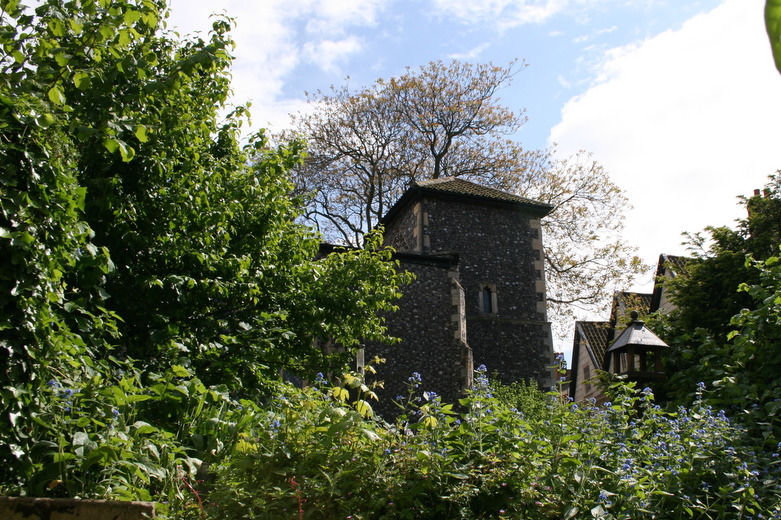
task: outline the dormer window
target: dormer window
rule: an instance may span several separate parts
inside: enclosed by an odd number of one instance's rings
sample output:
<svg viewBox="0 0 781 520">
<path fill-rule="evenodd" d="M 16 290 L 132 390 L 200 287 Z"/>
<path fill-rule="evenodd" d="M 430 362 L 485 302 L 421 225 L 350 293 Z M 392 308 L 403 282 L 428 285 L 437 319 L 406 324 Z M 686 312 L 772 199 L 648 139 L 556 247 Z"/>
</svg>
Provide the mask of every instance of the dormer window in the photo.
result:
<svg viewBox="0 0 781 520">
<path fill-rule="evenodd" d="M 497 301 L 496 286 L 492 284 L 482 284 L 479 296 L 479 305 L 482 314 L 496 314 L 498 309 L 497 306 Z"/>
</svg>

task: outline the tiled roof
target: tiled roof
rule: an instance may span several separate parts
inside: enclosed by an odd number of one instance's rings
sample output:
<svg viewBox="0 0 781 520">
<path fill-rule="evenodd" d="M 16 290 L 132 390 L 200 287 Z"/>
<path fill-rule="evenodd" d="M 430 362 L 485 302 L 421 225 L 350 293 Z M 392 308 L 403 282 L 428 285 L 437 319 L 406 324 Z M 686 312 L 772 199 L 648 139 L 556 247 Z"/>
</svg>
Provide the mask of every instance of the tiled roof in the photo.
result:
<svg viewBox="0 0 781 520">
<path fill-rule="evenodd" d="M 610 324 L 607 322 L 581 321 L 577 321 L 576 326 L 580 334 L 585 338 L 587 347 L 589 350 L 593 360 L 596 361 L 596 366 L 601 367 L 604 361 L 605 355 L 610 339 Z"/>
<path fill-rule="evenodd" d="M 452 177 L 441 178 L 423 181 L 417 183 L 418 186 L 427 190 L 443 192 L 478 197 L 488 199 L 508 201 L 544 207 L 549 205 L 496 189 L 474 183 L 460 178 Z"/>
<path fill-rule="evenodd" d="M 458 178 L 450 177 L 441 178 L 413 183 L 389 210 L 381 220 L 381 223 L 386 225 L 394 220 L 401 211 L 410 203 L 420 197 L 427 197 L 452 198 L 500 207 L 507 207 L 518 208 L 533 217 L 538 218 L 544 217 L 553 210 L 553 206 L 516 195 L 493 188 L 491 188 Z"/>
</svg>

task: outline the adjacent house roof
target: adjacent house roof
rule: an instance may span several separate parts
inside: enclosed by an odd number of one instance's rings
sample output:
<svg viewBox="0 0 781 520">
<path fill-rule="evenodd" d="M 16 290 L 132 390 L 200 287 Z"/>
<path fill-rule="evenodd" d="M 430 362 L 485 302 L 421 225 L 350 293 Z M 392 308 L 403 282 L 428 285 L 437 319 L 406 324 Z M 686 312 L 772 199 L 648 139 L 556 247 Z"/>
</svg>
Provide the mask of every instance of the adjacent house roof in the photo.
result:
<svg viewBox="0 0 781 520">
<path fill-rule="evenodd" d="M 585 346 L 594 366 L 598 368 L 602 366 L 606 351 L 611 338 L 610 337 L 611 330 L 609 322 L 585 321 L 576 321 L 576 328 L 581 338 L 585 339 Z"/>
<path fill-rule="evenodd" d="M 535 217 L 542 217 L 553 211 L 553 206 L 496 189 L 484 186 L 457 177 L 447 177 L 414 183 L 388 212 L 382 220 L 382 224 L 390 221 L 408 204 L 415 200 L 427 196 L 450 199 L 469 200 L 479 203 L 501 206 L 516 207 L 525 211 Z"/>
<path fill-rule="evenodd" d="M 690 261 L 690 258 L 672 255 L 660 254 L 655 277 L 654 291 L 652 297 L 650 310 L 653 312 L 658 310 L 662 301 L 662 294 L 664 290 L 664 280 L 674 278 L 685 269 L 686 264 Z"/>
</svg>

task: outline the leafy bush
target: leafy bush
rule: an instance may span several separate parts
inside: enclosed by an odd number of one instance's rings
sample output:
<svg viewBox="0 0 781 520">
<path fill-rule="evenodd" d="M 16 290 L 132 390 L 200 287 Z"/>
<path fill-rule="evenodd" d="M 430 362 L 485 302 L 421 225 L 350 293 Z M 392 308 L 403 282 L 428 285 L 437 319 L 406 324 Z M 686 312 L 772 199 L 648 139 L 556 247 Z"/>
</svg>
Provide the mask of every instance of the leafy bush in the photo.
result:
<svg viewBox="0 0 781 520">
<path fill-rule="evenodd" d="M 565 518 L 744 518 L 781 513 L 778 453 L 759 453 L 740 443 L 745 433 L 724 415 L 699 402 L 670 414 L 654 404 L 651 392 L 620 383 L 612 389 L 617 399 L 602 406 L 562 402 L 554 391 L 544 400 L 545 412 L 528 417 L 494 397 L 484 369 L 477 371 L 475 388 L 460 404 L 465 410 L 457 414 L 433 392 L 423 392 L 419 375 L 409 378 L 410 393 L 399 401 L 405 411 L 393 426 L 363 414 L 335 397 L 342 392 L 324 384 L 303 390 L 284 387 L 266 410 L 257 416 L 225 462 L 219 466 L 206 511 L 211 518 L 381 518 L 385 519 L 454 518 L 560 519 Z"/>
</svg>

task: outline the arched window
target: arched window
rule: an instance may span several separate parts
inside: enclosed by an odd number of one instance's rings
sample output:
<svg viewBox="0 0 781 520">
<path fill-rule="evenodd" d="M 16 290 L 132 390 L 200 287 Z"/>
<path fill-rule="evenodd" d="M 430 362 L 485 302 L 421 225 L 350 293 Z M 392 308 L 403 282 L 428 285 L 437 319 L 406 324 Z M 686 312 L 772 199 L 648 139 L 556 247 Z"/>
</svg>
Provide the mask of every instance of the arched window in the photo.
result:
<svg viewBox="0 0 781 520">
<path fill-rule="evenodd" d="M 497 314 L 497 297 L 495 284 L 482 284 L 479 296 L 479 301 L 480 309 L 482 314 Z"/>
</svg>

